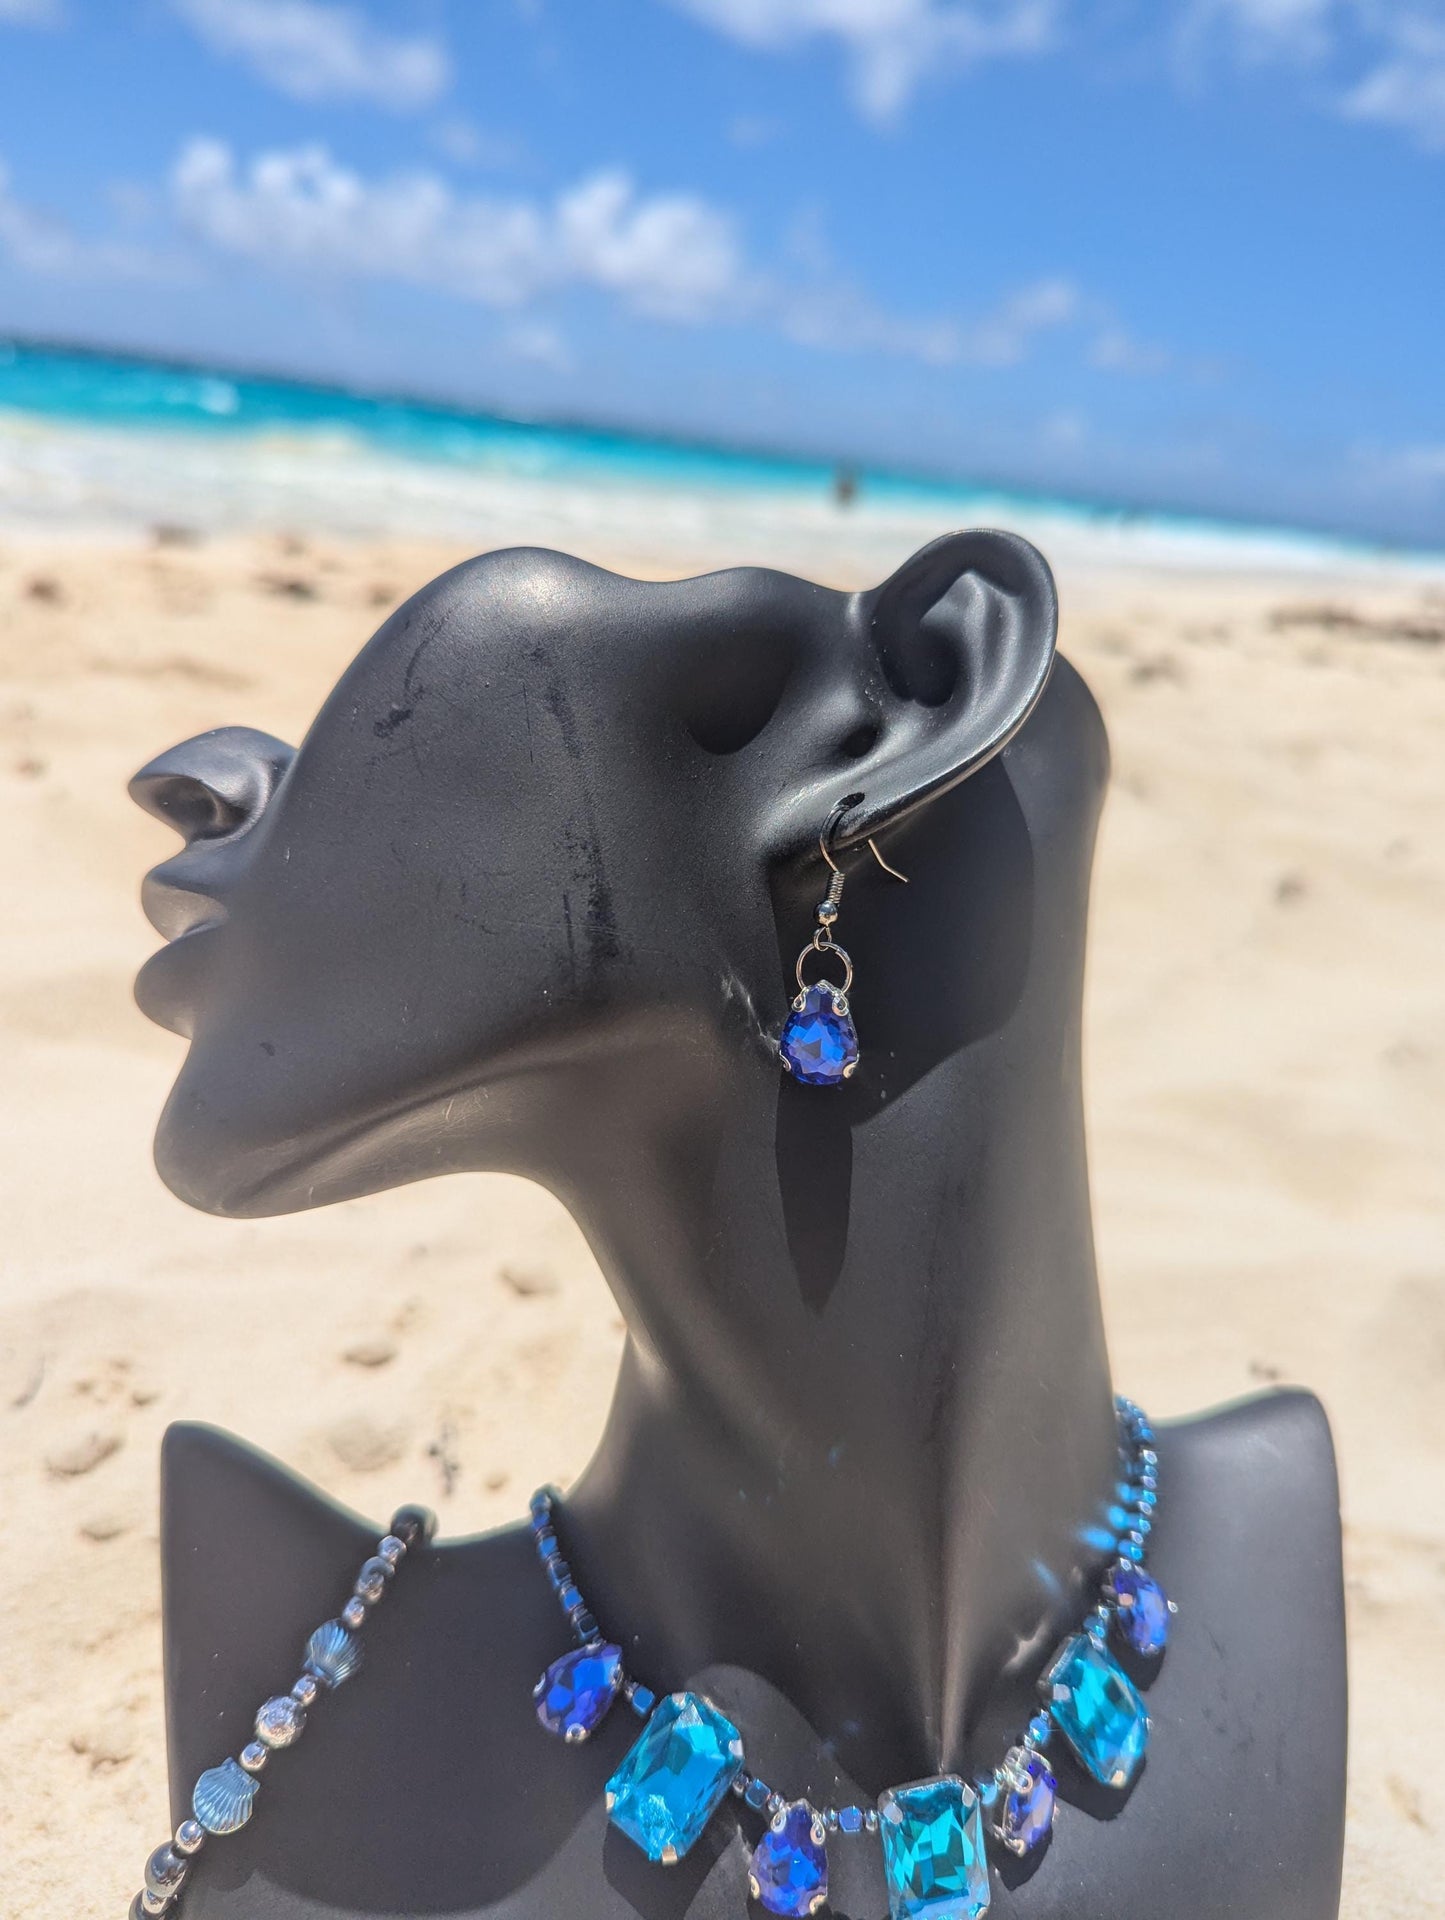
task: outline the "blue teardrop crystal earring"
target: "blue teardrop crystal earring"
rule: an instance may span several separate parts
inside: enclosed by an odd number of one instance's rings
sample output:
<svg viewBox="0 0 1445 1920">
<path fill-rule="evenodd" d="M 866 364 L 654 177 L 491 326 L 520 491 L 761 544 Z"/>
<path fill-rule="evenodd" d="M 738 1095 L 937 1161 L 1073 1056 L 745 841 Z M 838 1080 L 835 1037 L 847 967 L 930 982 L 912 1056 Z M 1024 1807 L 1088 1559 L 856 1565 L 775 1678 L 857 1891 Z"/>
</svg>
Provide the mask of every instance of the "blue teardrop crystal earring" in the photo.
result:
<svg viewBox="0 0 1445 1920">
<path fill-rule="evenodd" d="M 779 1039 L 779 1055 L 782 1068 L 801 1083 L 834 1087 L 853 1076 L 861 1053 L 848 997 L 855 972 L 849 954 L 833 939 L 832 931 L 839 914 L 845 876 L 830 854 L 827 828 L 819 840 L 819 850 L 831 873 L 827 890 L 816 910 L 817 926 L 809 943 L 801 950 L 794 969 L 799 989 Z M 812 955 L 833 956 L 843 967 L 843 979 L 837 984 L 825 979 L 809 983 L 804 972 Z M 908 879 L 884 860 L 872 837 L 866 842 L 882 870 L 906 885 Z M 833 826 L 841 815 L 834 813 Z"/>
</svg>

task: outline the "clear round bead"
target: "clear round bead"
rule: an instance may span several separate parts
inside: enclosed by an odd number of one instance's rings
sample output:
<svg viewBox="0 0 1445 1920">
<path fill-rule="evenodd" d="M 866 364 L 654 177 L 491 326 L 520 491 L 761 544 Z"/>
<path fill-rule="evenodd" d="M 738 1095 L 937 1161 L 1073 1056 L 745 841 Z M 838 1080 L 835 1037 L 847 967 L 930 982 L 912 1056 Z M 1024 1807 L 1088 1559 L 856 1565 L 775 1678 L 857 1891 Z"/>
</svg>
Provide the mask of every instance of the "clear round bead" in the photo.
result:
<svg viewBox="0 0 1445 1920">
<path fill-rule="evenodd" d="M 266 1701 L 256 1715 L 254 1729 L 257 1739 L 268 1748 L 279 1749 L 291 1746 L 300 1736 L 306 1726 L 306 1710 L 299 1701 L 288 1694 L 274 1697 Z"/>
<path fill-rule="evenodd" d="M 354 1595 L 371 1605 L 383 1597 L 393 1569 L 385 1559 L 378 1555 L 367 1560 L 360 1569 L 354 1588 Z"/>
</svg>

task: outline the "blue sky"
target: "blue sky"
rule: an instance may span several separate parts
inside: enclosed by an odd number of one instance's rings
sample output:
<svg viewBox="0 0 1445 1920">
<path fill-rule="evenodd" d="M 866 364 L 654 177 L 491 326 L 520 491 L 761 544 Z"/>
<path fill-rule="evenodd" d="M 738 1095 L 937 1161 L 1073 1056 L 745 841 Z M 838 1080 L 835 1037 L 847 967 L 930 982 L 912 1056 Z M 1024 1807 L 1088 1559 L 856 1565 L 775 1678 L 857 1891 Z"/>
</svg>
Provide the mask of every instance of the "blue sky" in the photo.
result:
<svg viewBox="0 0 1445 1920">
<path fill-rule="evenodd" d="M 1445 0 L 390 0 L 0 0 L 0 327 L 451 395 L 532 415 L 582 417 L 1098 498 L 1317 524 L 1445 545 Z"/>
</svg>

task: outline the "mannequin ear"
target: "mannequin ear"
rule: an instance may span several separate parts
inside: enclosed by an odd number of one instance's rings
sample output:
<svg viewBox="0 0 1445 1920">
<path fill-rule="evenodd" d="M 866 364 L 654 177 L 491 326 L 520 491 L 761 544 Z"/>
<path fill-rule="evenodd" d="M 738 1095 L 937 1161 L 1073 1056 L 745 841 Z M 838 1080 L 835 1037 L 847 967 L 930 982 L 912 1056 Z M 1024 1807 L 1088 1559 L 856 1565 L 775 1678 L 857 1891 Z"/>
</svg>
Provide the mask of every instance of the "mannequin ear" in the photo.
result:
<svg viewBox="0 0 1445 1920">
<path fill-rule="evenodd" d="M 857 596 L 855 608 L 879 675 L 879 734 L 872 750 L 840 776 L 837 802 L 859 795 L 841 822 L 838 842 L 848 846 L 885 829 L 973 773 L 1002 748 L 1023 724 L 1043 690 L 1054 658 L 1058 603 L 1051 571 L 1040 553 L 1020 536 L 994 531 L 967 531 L 942 537 L 917 553 L 878 589 Z"/>
</svg>

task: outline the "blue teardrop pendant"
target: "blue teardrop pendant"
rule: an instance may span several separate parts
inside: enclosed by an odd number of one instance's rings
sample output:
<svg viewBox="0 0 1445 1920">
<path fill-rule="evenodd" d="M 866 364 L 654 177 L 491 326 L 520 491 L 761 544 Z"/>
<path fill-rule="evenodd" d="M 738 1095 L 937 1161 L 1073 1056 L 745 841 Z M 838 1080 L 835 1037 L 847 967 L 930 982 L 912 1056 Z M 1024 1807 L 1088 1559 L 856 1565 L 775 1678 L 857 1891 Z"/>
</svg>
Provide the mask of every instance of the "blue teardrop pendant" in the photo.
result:
<svg viewBox="0 0 1445 1920">
<path fill-rule="evenodd" d="M 846 994 L 825 981 L 805 988 L 795 999 L 779 1040 L 780 1059 L 784 1069 L 799 1081 L 813 1085 L 839 1085 L 854 1073 L 860 1056 L 856 1030 L 850 1014 Z"/>
</svg>

